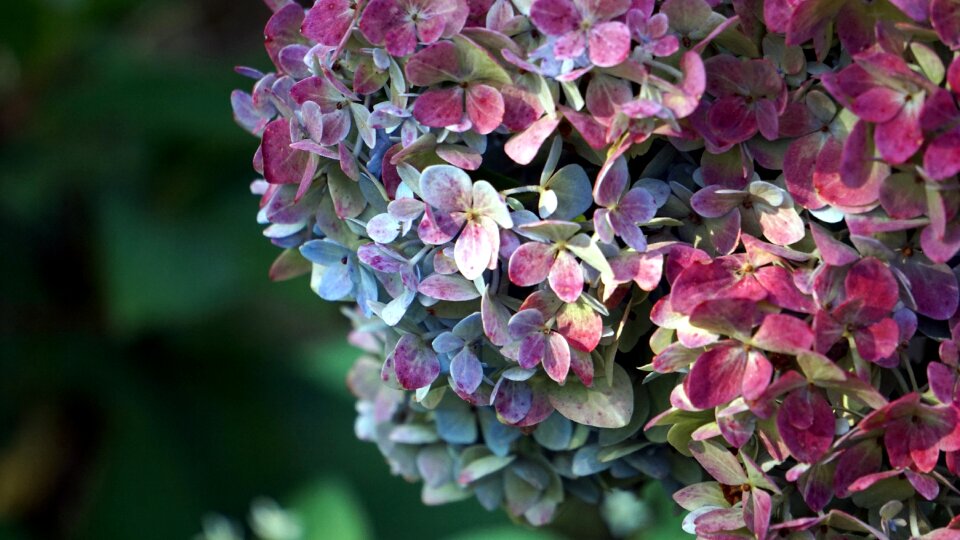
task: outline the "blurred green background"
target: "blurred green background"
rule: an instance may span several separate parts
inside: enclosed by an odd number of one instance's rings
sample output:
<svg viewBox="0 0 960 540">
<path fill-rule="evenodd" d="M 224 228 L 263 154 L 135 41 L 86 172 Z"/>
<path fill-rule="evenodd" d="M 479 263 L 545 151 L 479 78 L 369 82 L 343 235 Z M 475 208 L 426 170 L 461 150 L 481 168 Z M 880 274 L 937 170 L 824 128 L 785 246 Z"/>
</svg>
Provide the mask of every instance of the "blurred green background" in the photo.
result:
<svg viewBox="0 0 960 540">
<path fill-rule="evenodd" d="M 229 92 L 252 84 L 231 70 L 237 64 L 269 68 L 260 37 L 270 11 L 257 0 L 4 0 L 0 26 L 0 240 L 4 252 L 0 297 L 0 539 L 184 539 L 199 533 L 204 516 L 214 511 L 242 522 L 254 497 L 271 496 L 323 531 L 312 538 L 360 539 L 371 538 L 548 538 L 546 534 L 512 528 L 501 513 L 486 513 L 474 501 L 438 508 L 422 506 L 418 487 L 393 477 L 374 446 L 355 440 L 353 402 L 342 381 L 357 352 L 344 345 L 346 326 L 338 312 L 309 293 L 306 278 L 278 285 L 267 280 L 267 269 L 278 251 L 261 236 L 255 217 L 258 202 L 247 189 L 255 175 L 249 163 L 258 142 L 232 123 Z"/>
</svg>

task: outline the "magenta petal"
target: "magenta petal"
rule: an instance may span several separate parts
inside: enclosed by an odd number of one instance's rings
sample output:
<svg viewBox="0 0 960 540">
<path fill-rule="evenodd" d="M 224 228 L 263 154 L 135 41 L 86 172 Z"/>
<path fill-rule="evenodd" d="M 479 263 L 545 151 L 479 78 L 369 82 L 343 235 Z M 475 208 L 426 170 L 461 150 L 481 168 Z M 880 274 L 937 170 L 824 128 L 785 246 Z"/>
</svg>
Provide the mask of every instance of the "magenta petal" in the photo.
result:
<svg viewBox="0 0 960 540">
<path fill-rule="evenodd" d="M 770 496 L 767 492 L 760 489 L 752 489 L 750 492 L 750 500 L 752 507 L 752 515 L 751 530 L 756 534 L 757 538 L 767 538 L 772 512 L 772 501 Z"/>
<path fill-rule="evenodd" d="M 721 298 L 702 302 L 693 309 L 689 316 L 689 323 L 693 326 L 713 333 L 720 334 L 740 339 L 747 339 L 757 319 L 757 308 L 756 303 L 749 299 L 729 298 Z"/>
<path fill-rule="evenodd" d="M 904 95 L 900 92 L 881 86 L 876 86 L 857 96 L 851 104 L 851 110 L 864 121 L 875 123 L 882 123 L 892 120 L 900 111 L 904 105 Z"/>
<path fill-rule="evenodd" d="M 264 131 L 261 147 L 263 158 L 264 178 L 272 184 L 292 184 L 301 182 L 309 157 L 308 153 L 291 148 L 289 119 L 282 118 L 269 122 Z"/>
<path fill-rule="evenodd" d="M 810 226 L 813 239 L 820 253 L 821 258 L 825 264 L 833 266 L 844 266 L 856 262 L 860 257 L 856 250 L 834 238 L 833 234 L 815 223 L 810 222 Z"/>
<path fill-rule="evenodd" d="M 361 32 L 367 40 L 374 44 L 382 44 L 386 34 L 402 15 L 397 0 L 371 0 L 364 9 L 358 25 Z M 326 21 L 318 17 L 317 26 L 323 25 Z"/>
<path fill-rule="evenodd" d="M 931 0 L 930 7 L 930 20 L 934 28 L 943 42 L 951 48 L 955 50 L 960 48 L 960 3 L 956 0 Z M 959 88 L 952 85 L 955 90 Z"/>
<path fill-rule="evenodd" d="M 747 362 L 746 353 L 737 341 L 723 341 L 699 356 L 684 381 L 684 390 L 693 405 L 701 409 L 708 409 L 729 402 L 740 394 Z"/>
<path fill-rule="evenodd" d="M 468 348 L 463 348 L 458 354 L 453 357 L 450 364 L 450 373 L 458 392 L 462 393 L 471 394 L 475 392 L 482 382 L 483 375 L 482 366 L 479 360 L 473 352 Z"/>
<path fill-rule="evenodd" d="M 960 403 L 960 384 L 958 384 L 958 378 L 956 369 L 943 363 L 937 362 L 928 363 L 927 374 L 931 390 L 940 402 L 945 404 Z"/>
<path fill-rule="evenodd" d="M 916 473 L 909 469 L 905 469 L 904 473 L 910 483 L 921 496 L 930 501 L 936 498 L 939 493 L 939 485 L 936 479 L 930 476 Z"/>
<path fill-rule="evenodd" d="M 353 24 L 356 16 L 357 3 L 350 0 L 326 0 L 315 3 L 307 14 L 301 30 L 304 36 L 314 40 L 323 45 L 334 47 L 338 45 Z"/>
<path fill-rule="evenodd" d="M 579 297 L 583 288 L 583 273 L 579 263 L 575 257 L 569 252 L 565 250 L 560 250 L 549 272 L 548 279 L 550 286 L 559 298 L 565 302 L 575 302 Z"/>
<path fill-rule="evenodd" d="M 759 329 L 753 338 L 753 342 L 756 346 L 768 351 L 777 352 L 785 354 L 794 355 L 810 350 L 814 342 L 814 334 L 808 325 L 802 320 L 792 316 L 783 314 L 770 314 L 765 317 Z"/>
<path fill-rule="evenodd" d="M 571 347 L 571 368 L 585 386 L 590 387 L 592 384 L 594 376 L 594 367 L 592 358 L 590 354 Z"/>
<path fill-rule="evenodd" d="M 876 125 L 875 142 L 878 150 L 885 160 L 893 165 L 901 164 L 910 158 L 920 147 L 923 143 L 924 139 L 919 122 L 919 115 L 923 100 L 916 98 L 910 102 L 907 102 L 896 116 L 891 121 Z"/>
<path fill-rule="evenodd" d="M 812 313 L 816 312 L 816 306 L 812 299 L 800 291 L 794 282 L 793 276 L 784 268 L 780 266 L 769 265 L 759 269 L 755 274 L 756 279 L 768 293 L 767 301 L 782 308 L 802 313 Z"/>
<path fill-rule="evenodd" d="M 711 105 L 707 114 L 707 118 L 710 128 L 727 143 L 734 144 L 745 141 L 753 136 L 757 131 L 756 116 L 746 103 L 743 97 L 736 95 L 728 95 L 720 98 Z"/>
<path fill-rule="evenodd" d="M 568 60 L 575 59 L 581 56 L 585 50 L 586 46 L 586 40 L 584 34 L 579 31 L 572 31 L 563 35 L 554 42 L 554 56 L 560 60 Z"/>
<path fill-rule="evenodd" d="M 947 178 L 960 172 L 960 132 L 951 131 L 932 139 L 924 155 L 924 168 L 932 179 L 939 180 Z"/>
<path fill-rule="evenodd" d="M 876 361 L 888 357 L 894 353 L 899 343 L 899 328 L 892 319 L 886 318 L 872 325 L 854 332 L 854 338 L 859 354 L 868 361 Z"/>
<path fill-rule="evenodd" d="M 461 121 L 464 112 L 463 91 L 458 85 L 450 88 L 438 89 L 431 89 L 418 96 L 414 103 L 413 110 L 413 116 L 424 125 L 430 127 L 445 127 L 457 124 Z"/>
<path fill-rule="evenodd" d="M 574 30 L 578 27 L 582 19 L 579 11 L 571 0 L 536 0 L 530 8 L 530 18 L 537 28 L 548 35 L 558 36 Z"/>
<path fill-rule="evenodd" d="M 462 218 L 458 220 L 454 219 L 448 214 L 441 212 L 435 213 L 429 206 L 425 207 L 424 215 L 418 226 L 418 236 L 424 243 L 434 245 L 441 245 L 445 244 L 454 238 L 459 231 L 463 222 Z"/>
<path fill-rule="evenodd" d="M 465 211 L 472 206 L 472 183 L 468 174 L 458 168 L 447 165 L 435 165 L 426 168 L 422 173 L 420 183 L 424 201 L 443 212 Z"/>
<path fill-rule="evenodd" d="M 494 247 L 493 242 L 487 232 L 478 220 L 469 220 L 463 230 L 455 245 L 455 258 L 458 268 L 466 279 L 471 280 L 481 276 L 489 263 L 491 257 L 494 253 Z"/>
<path fill-rule="evenodd" d="M 417 337 L 411 334 L 406 334 L 400 338 L 393 352 L 393 363 L 398 382 L 406 389 L 411 390 L 427 386 L 436 379 L 440 371 L 440 362 L 433 350 L 427 346 Z"/>
<path fill-rule="evenodd" d="M 822 133 L 815 132 L 795 140 L 789 145 L 785 154 L 783 167 L 785 180 L 788 190 L 798 204 L 809 209 L 818 209 L 824 206 L 824 203 L 815 189 L 813 181 L 813 174 L 820 152 L 827 140 L 833 141 L 832 138 L 825 137 Z"/>
<path fill-rule="evenodd" d="M 843 498 L 849 497 L 849 487 L 859 478 L 878 472 L 882 465 L 883 455 L 882 450 L 876 439 L 868 439 L 848 448 L 841 455 L 837 463 L 834 485 L 836 497 Z"/>
<path fill-rule="evenodd" d="M 610 67 L 620 64 L 626 59 L 630 49 L 630 32 L 626 25 L 620 22 L 605 22 L 595 25 L 591 30 L 588 37 L 589 55 L 591 62 L 600 67 Z"/>
<path fill-rule="evenodd" d="M 398 23 L 393 25 L 386 33 L 384 41 L 386 50 L 391 56 L 401 57 L 409 55 L 416 50 L 417 42 L 416 26 L 413 22 Z"/>
<path fill-rule="evenodd" d="M 508 327 L 508 321 L 510 317 L 508 310 L 504 305 L 493 297 L 492 292 L 488 287 L 487 293 L 483 295 L 481 302 L 481 313 L 484 331 L 490 342 L 497 346 L 501 347 L 510 342 Z"/>
<path fill-rule="evenodd" d="M 537 285 L 545 280 L 550 272 L 554 262 L 554 250 L 551 245 L 538 242 L 528 242 L 517 248 L 511 256 L 508 265 L 508 274 L 511 282 L 522 287 Z"/>
<path fill-rule="evenodd" d="M 881 261 L 871 257 L 860 260 L 850 268 L 844 280 L 847 301 L 856 299 L 862 301 L 864 310 L 868 311 L 868 316 L 874 320 L 887 315 L 891 312 L 899 297 L 898 285 L 891 271 Z"/>
<path fill-rule="evenodd" d="M 497 128 L 501 123 L 504 112 L 504 103 L 500 92 L 490 86 L 482 84 L 471 85 L 467 92 L 466 101 L 466 108 L 467 114 L 474 126 L 475 131 L 480 134 L 488 134 Z"/>
<path fill-rule="evenodd" d="M 835 429 L 835 420 L 832 407 L 818 391 L 802 388 L 789 394 L 784 400 L 777 417 L 777 425 L 780 433 L 791 454 L 800 462 L 811 463 L 818 461 L 829 449 L 832 443 Z"/>
<path fill-rule="evenodd" d="M 690 205 L 699 215 L 709 218 L 715 218 L 723 216 L 740 206 L 748 196 L 746 192 L 732 190 L 719 186 L 707 186 L 696 192 L 690 200 Z"/>
<path fill-rule="evenodd" d="M 769 99 L 763 99 L 756 102 L 756 120 L 758 128 L 763 137 L 770 141 L 776 140 L 779 136 L 779 114 L 773 101 Z"/>
<path fill-rule="evenodd" d="M 769 384 L 773 371 L 773 367 L 764 355 L 758 351 L 753 350 L 747 353 L 747 360 L 743 375 L 742 386 L 742 393 L 745 398 L 749 400 L 754 400 L 760 397 Z"/>
<path fill-rule="evenodd" d="M 544 369 L 549 377 L 555 381 L 562 384 L 566 379 L 570 367 L 571 359 L 570 349 L 565 338 L 556 332 L 551 332 L 546 339 L 543 361 L 542 361 Z"/>
</svg>

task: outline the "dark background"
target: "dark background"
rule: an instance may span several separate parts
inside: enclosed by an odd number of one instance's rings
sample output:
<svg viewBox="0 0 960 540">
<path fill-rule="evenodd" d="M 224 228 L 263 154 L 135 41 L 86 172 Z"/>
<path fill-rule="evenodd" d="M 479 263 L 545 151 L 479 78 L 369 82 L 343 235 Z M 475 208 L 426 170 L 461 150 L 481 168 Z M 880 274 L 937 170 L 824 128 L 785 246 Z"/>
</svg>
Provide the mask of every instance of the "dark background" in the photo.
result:
<svg viewBox="0 0 960 540">
<path fill-rule="evenodd" d="M 200 532 L 204 517 L 217 512 L 242 524 L 253 498 L 267 496 L 294 510 L 308 525 L 308 538 L 345 540 L 382 539 L 532 540 L 556 537 L 511 526 L 502 512 L 485 513 L 474 500 L 433 509 L 420 504 L 419 487 L 392 476 L 376 448 L 353 437 L 354 401 L 343 386 L 344 375 L 358 353 L 345 344 L 346 325 L 336 308 L 311 294 L 306 278 L 279 284 L 267 280 L 268 267 L 279 251 L 262 237 L 248 183 L 255 178 L 250 163 L 258 141 L 233 124 L 228 95 L 235 88 L 250 89 L 252 82 L 233 73 L 235 64 L 270 69 L 262 44 L 262 28 L 271 13 L 259 0 L 5 0 L 0 3 L 0 431 L 0 539 L 188 539 Z M 666 538 L 678 523 L 662 498 L 654 510 L 662 529 L 641 534 L 645 538 Z"/>
<path fill-rule="evenodd" d="M 353 402 L 342 381 L 357 352 L 344 345 L 346 327 L 338 311 L 310 293 L 306 278 L 278 285 L 267 280 L 267 269 L 278 251 L 265 240 L 255 220 L 257 201 L 247 189 L 255 174 L 249 165 L 258 141 L 232 123 L 229 91 L 253 83 L 233 73 L 234 64 L 270 67 L 260 44 L 269 10 L 257 0 L 15 0 L 0 3 L 0 265 L 0 538 L 183 539 L 200 532 L 203 515 L 216 511 L 241 522 L 255 496 L 270 496 L 323 526 L 325 539 L 469 537 L 465 529 L 506 526 L 506 518 L 470 502 L 430 509 L 419 503 L 419 488 L 391 476 L 375 447 L 355 440 Z"/>
</svg>

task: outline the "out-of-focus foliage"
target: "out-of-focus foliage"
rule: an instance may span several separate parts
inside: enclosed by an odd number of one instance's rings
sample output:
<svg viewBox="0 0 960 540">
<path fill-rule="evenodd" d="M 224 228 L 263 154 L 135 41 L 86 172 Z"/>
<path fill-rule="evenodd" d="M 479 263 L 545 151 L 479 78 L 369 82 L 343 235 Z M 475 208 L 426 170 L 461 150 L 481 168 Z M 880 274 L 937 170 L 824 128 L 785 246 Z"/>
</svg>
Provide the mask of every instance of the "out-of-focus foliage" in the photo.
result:
<svg viewBox="0 0 960 540">
<path fill-rule="evenodd" d="M 0 539 L 60 538 L 164 540 L 193 537 L 210 511 L 239 519 L 257 496 L 265 495 L 296 511 L 306 530 L 337 531 L 323 538 L 406 538 L 408 529 L 431 530 L 436 536 L 465 539 L 505 538 L 506 517 L 481 511 L 473 501 L 439 509 L 421 506 L 418 488 L 392 477 L 377 450 L 353 437 L 353 400 L 340 382 L 357 353 L 343 344 L 344 324 L 334 309 L 300 293 L 303 282 L 275 285 L 264 278 L 275 251 L 259 237 L 259 226 L 249 217 L 257 205 L 244 190 L 253 175 L 246 163 L 258 141 L 234 127 L 227 98 L 237 81 L 230 68 L 240 61 L 265 68 L 259 36 L 267 9 L 258 3 L 223 0 L 24 0 L 4 3 L 0 29 L 0 237 L 4 256 L 0 295 Z M 545 533 L 521 532 L 515 538 L 548 538 Z"/>
</svg>

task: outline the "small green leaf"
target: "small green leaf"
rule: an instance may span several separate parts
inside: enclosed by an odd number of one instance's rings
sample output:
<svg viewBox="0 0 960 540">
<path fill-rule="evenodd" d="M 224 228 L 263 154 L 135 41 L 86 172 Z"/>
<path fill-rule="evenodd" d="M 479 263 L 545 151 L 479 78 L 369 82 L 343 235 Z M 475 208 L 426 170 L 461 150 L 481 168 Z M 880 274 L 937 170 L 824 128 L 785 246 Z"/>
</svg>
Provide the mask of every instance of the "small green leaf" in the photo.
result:
<svg viewBox="0 0 960 540">
<path fill-rule="evenodd" d="M 592 388 L 587 388 L 576 381 L 570 381 L 563 386 L 548 385 L 548 397 L 552 405 L 565 417 L 578 423 L 594 427 L 609 428 L 619 428 L 627 425 L 632 417 L 634 408 L 633 387 L 629 375 L 618 365 L 613 369 L 612 385 L 598 377 Z"/>
</svg>

